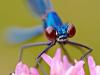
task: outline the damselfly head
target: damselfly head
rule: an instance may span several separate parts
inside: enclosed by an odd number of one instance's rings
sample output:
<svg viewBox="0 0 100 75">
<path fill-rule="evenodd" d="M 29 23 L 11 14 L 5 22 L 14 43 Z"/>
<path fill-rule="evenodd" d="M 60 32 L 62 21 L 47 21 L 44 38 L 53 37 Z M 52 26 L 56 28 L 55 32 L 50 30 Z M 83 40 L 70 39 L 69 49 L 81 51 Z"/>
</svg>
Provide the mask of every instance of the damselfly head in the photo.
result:
<svg viewBox="0 0 100 75">
<path fill-rule="evenodd" d="M 56 40 L 61 42 L 67 40 L 65 39 L 70 38 L 74 36 L 76 32 L 75 26 L 73 24 L 69 23 L 64 25 L 58 26 L 55 27 L 55 28 L 51 26 L 47 27 L 45 30 L 46 38 L 47 36 L 48 40 L 52 41 Z"/>
<path fill-rule="evenodd" d="M 68 28 L 67 33 L 69 38 L 73 37 L 75 35 L 76 31 L 75 26 L 73 24 L 69 23 L 68 24 Z"/>
</svg>

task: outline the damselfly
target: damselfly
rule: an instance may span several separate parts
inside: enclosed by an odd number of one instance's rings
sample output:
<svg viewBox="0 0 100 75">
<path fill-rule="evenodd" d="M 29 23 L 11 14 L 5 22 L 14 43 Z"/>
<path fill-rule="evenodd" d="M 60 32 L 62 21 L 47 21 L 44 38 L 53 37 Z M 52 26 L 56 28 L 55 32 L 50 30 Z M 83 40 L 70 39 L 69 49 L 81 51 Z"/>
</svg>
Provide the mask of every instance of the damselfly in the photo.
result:
<svg viewBox="0 0 100 75">
<path fill-rule="evenodd" d="M 75 26 L 74 25 L 70 23 L 66 23 L 64 24 L 61 20 L 61 19 L 58 15 L 53 8 L 52 3 L 51 5 L 50 0 L 27 0 L 27 2 L 30 8 L 31 8 L 35 15 L 43 21 L 43 25 L 40 26 L 36 28 L 32 29 L 24 30 L 25 31 L 16 29 L 12 30 L 12 32 L 11 33 L 13 32 L 13 34 L 14 35 L 10 34 L 10 38 L 12 41 L 17 43 L 20 42 L 24 41 L 31 38 L 32 37 L 37 35 L 43 32 L 44 32 L 46 36 L 49 41 L 50 42 L 45 42 L 33 43 L 27 44 L 21 47 L 19 55 L 19 57 L 18 61 L 21 61 L 22 59 L 22 55 L 23 49 L 33 46 L 36 46 L 47 45 L 47 48 L 46 48 L 40 53 L 36 59 L 38 59 L 42 54 L 46 52 L 53 46 L 57 43 L 59 43 L 64 50 L 64 45 L 66 44 L 70 44 L 76 46 L 82 47 L 87 49 L 89 51 L 85 53 L 81 58 L 82 59 L 92 51 L 92 49 L 87 46 L 74 42 L 68 40 L 68 38 L 70 38 L 74 36 L 76 32 Z M 17 38 L 17 39 L 14 38 L 18 37 Z M 24 35 L 25 34 L 27 35 Z"/>
</svg>

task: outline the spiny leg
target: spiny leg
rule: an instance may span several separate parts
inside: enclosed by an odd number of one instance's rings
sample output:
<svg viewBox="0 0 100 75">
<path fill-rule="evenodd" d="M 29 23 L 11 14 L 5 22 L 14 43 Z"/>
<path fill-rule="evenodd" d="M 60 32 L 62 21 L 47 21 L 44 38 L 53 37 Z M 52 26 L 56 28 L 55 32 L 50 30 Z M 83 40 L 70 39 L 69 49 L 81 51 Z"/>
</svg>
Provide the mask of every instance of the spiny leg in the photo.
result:
<svg viewBox="0 0 100 75">
<path fill-rule="evenodd" d="M 36 60 L 37 65 L 34 67 L 39 66 L 41 71 L 43 72 L 43 75 L 47 75 L 46 71 L 44 69 L 43 65 L 40 64 L 41 60 L 41 57 L 40 60 Z"/>
<path fill-rule="evenodd" d="M 55 42 L 53 42 L 49 45 L 48 46 L 48 47 L 43 50 L 38 56 L 36 59 L 37 63 L 38 62 L 41 62 L 41 58 L 40 58 L 42 54 L 47 52 L 54 44 L 55 46 Z M 36 65 L 36 67 L 38 67 L 38 63 Z"/>
<path fill-rule="evenodd" d="M 42 62 L 41 56 L 42 54 L 47 52 L 55 43 L 56 42 L 52 42 L 49 46 L 48 44 L 48 47 L 43 50 L 38 56 L 36 59 L 36 63 L 37 62 L 35 67 L 41 66 L 40 67 L 40 68 L 44 75 L 48 75 L 47 74 L 44 69 L 42 65 L 40 65 L 41 60 Z"/>
<path fill-rule="evenodd" d="M 45 42 L 33 43 L 27 44 L 21 47 L 19 53 L 18 61 L 19 63 L 22 59 L 23 50 L 26 48 L 33 47 L 34 46 L 38 46 L 47 45 L 51 44 L 51 40 L 50 42 Z"/>
<path fill-rule="evenodd" d="M 68 59 L 72 64 L 73 62 L 68 52 L 65 48 L 63 44 L 64 43 L 59 43 L 62 49 L 67 56 Z"/>
<path fill-rule="evenodd" d="M 82 44 L 70 41 L 66 40 L 66 42 L 64 43 L 68 44 L 66 43 L 73 45 L 74 45 L 85 48 L 89 51 L 85 53 L 80 59 L 81 60 L 83 60 L 87 55 L 91 53 L 93 49 L 89 47 Z"/>
<path fill-rule="evenodd" d="M 27 44 L 21 47 L 20 51 L 19 52 L 18 62 L 19 62 L 23 59 L 22 58 L 23 49 L 28 48 L 34 46 L 35 46 L 48 45 L 49 45 L 53 42 L 49 41 L 51 42 L 46 42 L 34 43 Z M 37 62 L 41 69 L 44 74 L 45 75 L 47 75 L 45 71 L 44 71 L 42 66 L 41 66 L 39 62 Z M 14 73 L 15 72 L 11 73 L 8 75 L 13 75 Z"/>
</svg>

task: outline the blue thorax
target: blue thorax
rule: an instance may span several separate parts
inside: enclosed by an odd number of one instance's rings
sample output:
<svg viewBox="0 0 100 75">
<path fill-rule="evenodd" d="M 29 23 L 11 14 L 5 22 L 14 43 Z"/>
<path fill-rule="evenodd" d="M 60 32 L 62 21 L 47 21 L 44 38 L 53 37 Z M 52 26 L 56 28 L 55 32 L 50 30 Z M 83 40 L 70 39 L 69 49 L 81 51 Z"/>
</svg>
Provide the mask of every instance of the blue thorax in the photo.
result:
<svg viewBox="0 0 100 75">
<path fill-rule="evenodd" d="M 67 24 L 63 24 L 61 20 L 57 14 L 56 12 L 49 12 L 45 20 L 44 21 L 44 27 L 45 29 L 50 26 L 51 26 L 56 30 L 57 34 L 58 37 L 61 38 L 67 38 L 68 35 L 67 34 L 68 25 Z"/>
</svg>

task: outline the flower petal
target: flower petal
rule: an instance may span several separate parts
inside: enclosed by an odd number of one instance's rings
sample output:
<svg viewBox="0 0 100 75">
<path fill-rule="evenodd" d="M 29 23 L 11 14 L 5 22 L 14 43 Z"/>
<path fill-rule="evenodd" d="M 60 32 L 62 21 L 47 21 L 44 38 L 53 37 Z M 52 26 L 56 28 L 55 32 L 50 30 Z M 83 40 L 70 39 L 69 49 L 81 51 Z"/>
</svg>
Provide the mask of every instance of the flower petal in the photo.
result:
<svg viewBox="0 0 100 75">
<path fill-rule="evenodd" d="M 100 66 L 96 66 L 96 75 L 100 75 Z"/>
<path fill-rule="evenodd" d="M 54 60 L 61 61 L 61 49 L 59 47 L 56 52 L 54 57 L 53 58 Z"/>
<path fill-rule="evenodd" d="M 64 70 L 62 62 L 55 61 L 51 63 L 53 64 L 50 66 L 50 75 L 63 75 L 64 74 Z"/>
<path fill-rule="evenodd" d="M 96 68 L 95 70 L 96 65 L 94 59 L 93 60 L 92 56 L 88 56 L 88 62 L 90 73 L 90 75 L 96 75 Z"/>
<path fill-rule="evenodd" d="M 39 75 L 39 73 L 37 69 L 35 68 L 30 68 L 30 75 Z"/>
<path fill-rule="evenodd" d="M 85 61 L 80 61 L 76 63 L 75 66 L 71 66 L 70 69 L 69 68 L 67 72 L 69 72 L 65 74 L 68 75 L 85 75 L 84 72 L 83 68 L 84 62 Z"/>
<path fill-rule="evenodd" d="M 61 58 L 61 50 L 62 49 L 58 48 L 55 54 L 55 56 L 54 56 L 50 66 L 50 75 L 64 75 L 65 72 L 63 71 L 65 71 L 64 68 Z"/>
<path fill-rule="evenodd" d="M 29 75 L 29 70 L 27 65 L 26 64 L 22 64 L 22 62 L 19 62 L 16 67 L 15 74 L 16 75 Z"/>
<path fill-rule="evenodd" d="M 44 53 L 44 54 L 41 55 L 42 59 L 50 66 L 53 59 L 48 55 Z"/>
<path fill-rule="evenodd" d="M 65 70 L 69 69 L 72 65 L 68 60 L 66 56 L 64 54 L 63 59 L 63 65 Z"/>
</svg>

